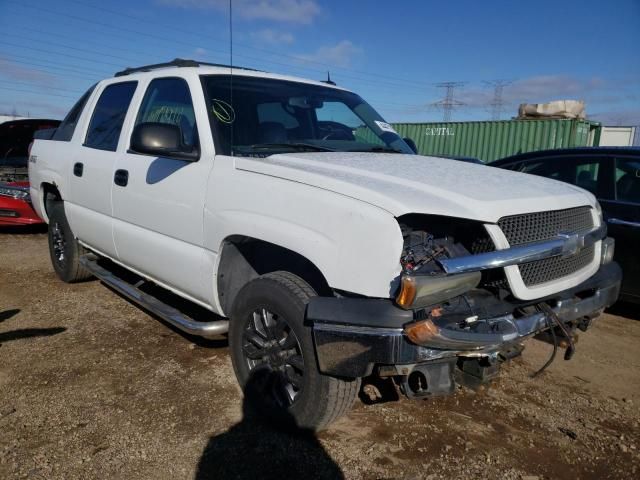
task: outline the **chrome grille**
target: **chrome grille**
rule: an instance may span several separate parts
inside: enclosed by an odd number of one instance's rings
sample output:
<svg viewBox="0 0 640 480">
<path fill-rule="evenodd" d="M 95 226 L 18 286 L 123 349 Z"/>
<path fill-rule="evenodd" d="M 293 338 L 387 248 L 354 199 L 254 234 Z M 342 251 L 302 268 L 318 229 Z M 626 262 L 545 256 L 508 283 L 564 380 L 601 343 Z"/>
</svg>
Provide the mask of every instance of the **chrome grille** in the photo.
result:
<svg viewBox="0 0 640 480">
<path fill-rule="evenodd" d="M 527 287 L 533 286 L 570 275 L 588 266 L 594 259 L 595 246 L 592 245 L 569 257 L 564 258 L 560 257 L 554 257 L 519 265 L 519 269 L 524 283 Z"/>
<path fill-rule="evenodd" d="M 590 230 L 593 226 L 593 219 L 590 206 L 581 207 L 554 211 L 540 212 L 504 217 L 499 220 L 498 224 L 511 246 L 550 239 L 555 237 L 560 233 L 566 233 L 571 234 Z"/>
<path fill-rule="evenodd" d="M 498 224 L 511 246 L 547 240 L 554 238 L 561 233 L 570 234 L 587 232 L 593 228 L 593 217 L 589 206 L 568 209 L 511 216 L 500 219 Z M 592 245 L 569 257 L 555 257 L 522 264 L 518 266 L 524 285 L 530 287 L 568 276 L 588 266 L 594 259 L 595 247 Z"/>
</svg>

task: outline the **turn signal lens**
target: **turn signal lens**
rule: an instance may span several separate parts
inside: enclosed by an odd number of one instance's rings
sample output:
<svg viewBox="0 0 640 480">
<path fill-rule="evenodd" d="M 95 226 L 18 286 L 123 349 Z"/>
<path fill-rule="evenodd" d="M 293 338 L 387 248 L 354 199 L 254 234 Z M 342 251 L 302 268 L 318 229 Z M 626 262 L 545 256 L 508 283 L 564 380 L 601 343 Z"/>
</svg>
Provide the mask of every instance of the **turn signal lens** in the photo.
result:
<svg viewBox="0 0 640 480">
<path fill-rule="evenodd" d="M 401 284 L 400 291 L 396 298 L 396 302 L 401 308 L 408 309 L 411 307 L 416 297 L 417 290 L 416 287 L 416 281 L 414 277 L 404 275 L 401 279 Z"/>
<path fill-rule="evenodd" d="M 601 241 L 601 264 L 604 265 L 609 263 L 613 260 L 615 248 L 615 240 L 611 237 L 607 237 Z"/>
<path fill-rule="evenodd" d="M 405 335 L 415 344 L 423 344 L 439 334 L 439 329 L 430 319 L 407 325 L 404 330 Z"/>
</svg>

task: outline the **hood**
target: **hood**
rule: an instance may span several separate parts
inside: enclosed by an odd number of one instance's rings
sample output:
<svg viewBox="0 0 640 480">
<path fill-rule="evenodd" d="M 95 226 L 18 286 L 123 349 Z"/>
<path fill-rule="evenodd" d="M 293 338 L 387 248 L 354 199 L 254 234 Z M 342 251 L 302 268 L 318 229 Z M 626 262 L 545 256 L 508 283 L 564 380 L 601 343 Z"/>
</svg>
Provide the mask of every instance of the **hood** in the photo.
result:
<svg viewBox="0 0 640 480">
<path fill-rule="evenodd" d="M 448 159 L 415 155 L 350 152 L 314 152 L 308 153 L 276 154 L 266 158 L 235 158 L 235 169 L 281 178 L 331 191 L 366 202 L 386 210 L 396 217 L 409 213 L 420 213 L 450 216 L 494 223 L 503 216 L 595 204 L 595 198 L 589 193 L 575 186 L 542 177 Z"/>
</svg>

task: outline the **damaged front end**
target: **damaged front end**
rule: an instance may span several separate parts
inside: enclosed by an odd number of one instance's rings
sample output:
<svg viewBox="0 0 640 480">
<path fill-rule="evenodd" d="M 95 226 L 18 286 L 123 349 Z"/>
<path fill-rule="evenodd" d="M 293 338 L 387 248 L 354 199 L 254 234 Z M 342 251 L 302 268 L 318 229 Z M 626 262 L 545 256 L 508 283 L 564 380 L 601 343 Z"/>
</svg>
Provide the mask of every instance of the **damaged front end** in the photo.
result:
<svg viewBox="0 0 640 480">
<path fill-rule="evenodd" d="M 553 334 L 554 343 L 563 336 L 570 345 L 576 329 L 586 330 L 593 319 L 618 299 L 621 276 L 620 268 L 612 261 L 613 239 L 605 238 L 606 230 L 602 224 L 577 224 L 574 219 L 568 228 L 560 222 L 552 237 L 497 249 L 481 224 L 444 218 L 429 219 L 436 228 L 420 229 L 421 216 L 407 216 L 401 224 L 406 244 L 400 260 L 403 269 L 395 299 L 341 298 L 318 297 L 310 300 L 306 317 L 312 322 L 320 371 L 328 374 L 347 377 L 364 377 L 373 374 L 398 380 L 404 393 L 412 398 L 453 393 L 456 380 L 470 386 L 487 382 L 497 375 L 500 363 L 521 354 L 523 339 L 548 332 Z M 592 264 L 579 267 L 585 270 L 597 261 L 597 272 L 578 285 L 540 298 L 525 300 L 515 297 L 504 272 L 505 267 L 529 265 L 555 258 L 565 271 L 587 249 L 594 250 Z"/>
</svg>

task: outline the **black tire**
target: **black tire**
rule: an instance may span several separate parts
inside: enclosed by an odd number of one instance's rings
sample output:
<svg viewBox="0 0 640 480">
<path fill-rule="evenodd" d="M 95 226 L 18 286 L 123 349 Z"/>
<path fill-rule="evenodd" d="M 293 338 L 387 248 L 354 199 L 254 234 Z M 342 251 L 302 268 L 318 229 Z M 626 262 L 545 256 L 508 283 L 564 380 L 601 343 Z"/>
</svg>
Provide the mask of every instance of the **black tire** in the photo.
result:
<svg viewBox="0 0 640 480">
<path fill-rule="evenodd" d="M 91 278 L 92 274 L 87 270 L 81 266 L 79 260 L 81 256 L 88 252 L 85 248 L 80 245 L 71 230 L 65 214 L 63 201 L 53 202 L 48 211 L 49 220 L 48 239 L 49 249 L 51 261 L 54 270 L 60 279 L 67 283 L 73 283 L 85 280 Z"/>
<path fill-rule="evenodd" d="M 230 323 L 229 338 L 232 362 L 236 376 L 245 394 L 245 399 L 262 415 L 275 422 L 281 427 L 320 430 L 350 410 L 360 389 L 360 379 L 337 378 L 322 374 L 318 369 L 310 326 L 304 324 L 306 304 L 316 293 L 303 279 L 289 272 L 279 271 L 263 275 L 251 281 L 241 289 L 235 301 Z M 248 357 L 268 351 L 247 339 L 255 337 L 257 323 L 267 325 L 263 318 L 270 318 L 273 326 L 262 330 L 271 333 L 282 331 L 282 322 L 287 326 L 281 338 L 279 334 L 272 336 L 270 349 L 280 349 L 278 353 L 256 360 Z M 272 316 L 264 316 L 265 309 Z M 268 335 L 260 341 L 267 341 Z M 302 369 L 299 361 L 302 356 Z M 296 346 L 291 347 L 296 340 Z"/>
</svg>

